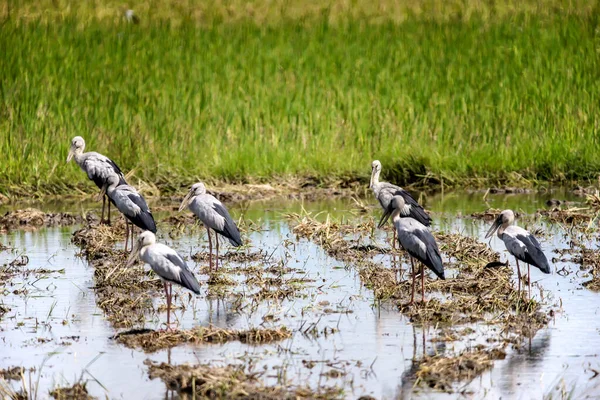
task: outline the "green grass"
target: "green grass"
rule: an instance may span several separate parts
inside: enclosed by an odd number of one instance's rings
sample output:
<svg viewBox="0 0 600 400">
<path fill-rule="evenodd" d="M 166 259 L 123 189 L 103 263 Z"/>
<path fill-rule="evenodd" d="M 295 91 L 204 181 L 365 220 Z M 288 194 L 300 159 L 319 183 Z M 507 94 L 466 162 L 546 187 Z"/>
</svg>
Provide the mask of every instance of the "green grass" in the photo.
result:
<svg viewBox="0 0 600 400">
<path fill-rule="evenodd" d="M 554 8 L 496 13 L 490 7 L 466 15 L 460 8 L 445 14 L 407 11 L 384 17 L 346 11 L 334 17 L 333 9 L 299 17 L 282 13 L 268 23 L 254 17 L 227 19 L 215 12 L 200 22 L 191 11 L 191 1 L 176 19 L 142 16 L 141 25 L 127 25 L 119 17 L 100 18 L 96 7 L 88 19 L 81 10 L 45 14 L 28 7 L 7 9 L 4 1 L 4 18 L 0 32 L 0 193 L 62 193 L 74 188 L 96 190 L 75 164 L 64 163 L 72 136 L 81 135 L 87 140 L 87 151 L 98 151 L 112 158 L 126 171 L 134 170 L 135 176 L 168 192 L 202 179 L 242 182 L 299 177 L 366 179 L 373 158 L 382 160 L 385 176 L 402 184 L 427 177 L 455 186 L 466 182 L 503 181 L 522 177 L 533 180 L 583 180 L 597 178 L 600 168 L 598 128 L 600 120 L 600 30 L 597 7 L 565 11 L 566 1 L 553 0 Z"/>
</svg>

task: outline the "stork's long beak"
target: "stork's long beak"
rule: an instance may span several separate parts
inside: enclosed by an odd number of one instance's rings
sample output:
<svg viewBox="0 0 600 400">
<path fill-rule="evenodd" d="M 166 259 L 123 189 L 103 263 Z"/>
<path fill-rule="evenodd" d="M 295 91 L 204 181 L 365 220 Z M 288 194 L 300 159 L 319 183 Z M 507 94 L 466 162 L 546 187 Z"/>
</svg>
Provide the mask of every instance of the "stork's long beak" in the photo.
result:
<svg viewBox="0 0 600 400">
<path fill-rule="evenodd" d="M 127 267 L 131 267 L 135 262 L 137 258 L 140 246 L 138 241 L 136 240 L 133 248 L 127 261 L 126 266 Z"/>
<path fill-rule="evenodd" d="M 102 200 L 103 197 L 106 193 L 108 184 L 106 183 L 105 183 L 102 188 L 100 194 L 98 196 L 98 201 Z"/>
<path fill-rule="evenodd" d="M 67 157 L 67 163 L 70 162 L 74 155 L 74 153 L 72 149 L 70 149 Z"/>
<path fill-rule="evenodd" d="M 388 208 L 382 215 L 382 216 L 378 224 L 378 228 L 382 228 L 385 224 L 389 218 L 392 213 L 391 210 L 391 208 Z"/>
<path fill-rule="evenodd" d="M 369 188 L 372 188 L 373 186 L 373 179 L 375 171 L 375 170 L 372 166 L 372 171 L 371 175 Z"/>
<path fill-rule="evenodd" d="M 502 225 L 502 215 L 499 215 L 494 222 L 488 231 L 485 237 L 486 239 L 492 236 L 497 229 Z"/>
<path fill-rule="evenodd" d="M 185 208 L 186 208 L 189 203 L 190 203 L 192 196 L 192 192 L 190 191 L 184 198 L 178 210 L 180 212 Z"/>
</svg>

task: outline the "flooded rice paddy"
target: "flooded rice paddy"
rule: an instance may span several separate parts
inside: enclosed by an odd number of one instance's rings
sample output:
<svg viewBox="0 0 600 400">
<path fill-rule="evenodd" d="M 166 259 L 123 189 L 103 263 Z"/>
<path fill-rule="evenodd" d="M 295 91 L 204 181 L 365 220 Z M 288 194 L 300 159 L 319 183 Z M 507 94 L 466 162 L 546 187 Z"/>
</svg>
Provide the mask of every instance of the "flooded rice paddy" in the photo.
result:
<svg viewBox="0 0 600 400">
<path fill-rule="evenodd" d="M 101 292 L 96 253 L 91 254 L 72 242 L 74 232 L 87 225 L 86 213 L 99 213 L 98 203 L 47 203 L 34 206 L 45 212 L 67 212 L 83 217 L 65 226 L 51 226 L 34 229 L 18 225 L 0 234 L 0 352 L 0 370 L 21 366 L 24 373 L 0 382 L 2 396 L 26 390 L 30 398 L 49 398 L 51 390 L 84 382 L 88 395 L 100 398 L 193 398 L 193 390 L 181 390 L 182 380 L 167 385 L 156 372 L 151 380 L 149 371 L 161 363 L 215 367 L 237 366 L 262 388 L 279 388 L 271 397 L 292 396 L 310 398 L 456 398 L 457 394 L 467 398 L 576 398 L 600 396 L 600 317 L 600 294 L 583 285 L 594 278 L 595 270 L 581 269 L 594 261 L 597 247 L 596 221 L 580 221 L 571 215 L 546 215 L 537 211 L 551 209 L 545 202 L 551 198 L 573 201 L 566 208 L 589 208 L 584 199 L 563 191 L 550 194 L 495 194 L 491 195 L 455 193 L 430 196 L 425 205 L 432 211 L 434 231 L 475 238 L 499 253 L 500 261 L 510 260 L 511 273 L 482 275 L 489 281 L 509 275 L 516 286 L 514 262 L 499 239 L 483 240 L 491 221 L 470 214 L 487 210 L 511 208 L 520 214 L 516 222 L 536 234 L 553 266 L 550 276 L 532 268 L 532 301 L 506 302 L 510 307 L 468 319 L 463 314 L 458 325 L 428 309 L 454 295 L 442 290 L 468 268 L 478 268 L 481 275 L 486 261 L 475 256 L 471 266 L 462 265 L 454 242 L 440 245 L 448 270 L 446 282 L 438 282 L 427 274 L 428 305 L 407 307 L 403 293 L 393 291 L 383 295 L 380 289 L 401 286 L 408 277 L 406 259 L 388 252 L 390 232 L 374 229 L 372 221 L 380 215 L 372 199 L 311 202 L 256 202 L 229 206 L 235 217 L 243 216 L 243 234 L 248 245 L 241 254 L 223 256 L 223 273 L 209 277 L 206 232 L 174 211 L 175 203 L 155 207 L 160 239 L 183 254 L 203 287 L 201 296 L 190 296 L 186 291 L 174 287 L 177 329 L 186 332 L 204 326 L 202 335 L 171 343 L 173 347 L 116 339 L 114 335 L 134 329 L 157 330 L 165 328 L 166 314 L 164 293 L 154 275 L 135 266 L 138 276 L 147 284 L 132 315 L 111 315 L 110 292 Z M 342 237 L 367 249 L 357 261 L 338 255 L 334 242 Z M 114 233 L 111 257 L 124 259 L 122 236 Z M 371 269 L 394 271 L 385 282 L 368 281 Z M 307 221 L 318 221 L 320 229 L 333 230 L 319 236 L 302 230 Z M 247 330 L 284 332 L 281 337 L 252 339 Z M 451 370 L 472 372 L 466 379 L 446 376 L 444 360 L 450 360 Z M 519 327 L 509 326 L 503 317 L 522 316 Z M 483 361 L 455 358 L 465 354 L 482 354 Z M 231 398 L 249 392 L 241 383 L 240 392 L 228 392 Z M 3 208 L 2 213 L 27 207 L 17 204 Z M 515 298 L 513 291 L 491 295 Z M 221 255 L 233 251 L 228 245 L 221 248 Z M 530 317 L 535 328 L 525 329 Z"/>
</svg>

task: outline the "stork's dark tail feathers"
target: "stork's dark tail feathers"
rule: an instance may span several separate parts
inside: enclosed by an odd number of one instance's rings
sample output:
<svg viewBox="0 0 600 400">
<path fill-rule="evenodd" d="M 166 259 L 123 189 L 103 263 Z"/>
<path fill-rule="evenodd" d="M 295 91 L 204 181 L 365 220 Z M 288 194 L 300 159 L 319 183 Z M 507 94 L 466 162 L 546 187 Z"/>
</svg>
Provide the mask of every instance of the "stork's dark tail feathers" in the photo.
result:
<svg viewBox="0 0 600 400">
<path fill-rule="evenodd" d="M 200 294 L 200 286 L 197 280 L 189 269 L 185 268 L 182 268 L 180 274 L 180 282 L 176 282 L 182 286 L 196 294 Z"/>
<path fill-rule="evenodd" d="M 428 227 L 431 226 L 431 218 L 419 204 L 415 204 L 417 205 L 411 205 L 410 210 L 410 216 L 422 224 Z"/>
</svg>

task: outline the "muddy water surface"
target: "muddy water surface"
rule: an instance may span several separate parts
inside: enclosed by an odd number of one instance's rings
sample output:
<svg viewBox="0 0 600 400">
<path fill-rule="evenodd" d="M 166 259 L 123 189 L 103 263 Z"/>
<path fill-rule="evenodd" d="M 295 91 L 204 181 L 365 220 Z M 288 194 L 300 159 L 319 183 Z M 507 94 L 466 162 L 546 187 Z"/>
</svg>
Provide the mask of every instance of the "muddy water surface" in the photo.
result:
<svg viewBox="0 0 600 400">
<path fill-rule="evenodd" d="M 36 369 L 26 373 L 26 384 L 38 398 L 47 398 L 50 389 L 84 380 L 91 394 L 98 397 L 159 399 L 174 396 L 160 380 L 149 380 L 145 359 L 174 363 L 242 363 L 258 370 L 266 369 L 266 382 L 276 384 L 308 384 L 315 389 L 326 386 L 343 387 L 347 399 L 368 395 L 378 398 L 454 398 L 457 394 L 443 394 L 415 385 L 414 369 L 423 355 L 453 353 L 482 342 L 492 327 L 484 324 L 472 325 L 475 333 L 455 342 L 432 341 L 439 330 L 434 326 L 415 326 L 391 305 L 377 302 L 370 291 L 364 288 L 354 270 L 327 255 L 321 247 L 309 241 L 295 239 L 285 215 L 304 211 L 351 220 L 364 213 L 352 200 L 313 203 L 255 203 L 231 208 L 234 214 L 254 222 L 255 229 L 245 235 L 252 242 L 249 251 L 263 250 L 275 260 L 294 270 L 289 276 L 307 280 L 290 299 L 246 303 L 240 310 L 239 303 L 215 295 L 206 283 L 208 277 L 198 273 L 201 264 L 188 261 L 202 284 L 202 294 L 194 299 L 178 288 L 173 290 L 182 295 L 175 301 L 186 308 L 174 311 L 180 329 L 209 324 L 225 328 L 274 327 L 284 325 L 294 332 L 292 338 L 276 343 L 256 346 L 233 342 L 215 345 L 184 345 L 150 354 L 124 347 L 110 338 L 119 331 L 112 328 L 95 302 L 93 270 L 78 254 L 79 249 L 70 242 L 75 227 L 41 229 L 33 232 L 15 231 L 0 235 L 0 242 L 11 249 L 0 252 L 0 265 L 10 263 L 23 254 L 29 258 L 26 265 L 12 267 L 18 271 L 1 285 L 1 304 L 11 309 L 0 320 L 0 369 L 15 366 Z M 600 295 L 583 288 L 582 283 L 588 279 L 579 270 L 579 265 L 567 262 L 555 262 L 551 276 L 532 269 L 532 280 L 544 289 L 544 305 L 557 311 L 553 320 L 518 349 L 509 349 L 506 359 L 495 362 L 493 369 L 456 389 L 468 398 L 539 398 L 574 391 L 574 397 L 600 395 L 600 387 L 595 377 L 600 368 Z M 434 212 L 434 229 L 474 236 L 483 241 L 489 223 L 466 217 L 471 213 L 489 208 L 511 208 L 526 214 L 545 207 L 545 201 L 551 197 L 568 198 L 566 192 L 547 195 L 490 195 L 483 201 L 483 194 L 450 194 L 428 197 L 426 206 Z M 169 227 L 160 224 L 160 239 L 187 256 L 207 250 L 204 230 L 186 230 L 184 235 L 167 234 Z M 557 257 L 553 249 L 568 247 L 568 235 L 563 227 L 530 217 L 521 226 L 543 230 L 549 234 L 538 237 L 549 259 Z M 164 294 L 157 292 L 154 301 L 155 311 L 145 316 L 144 328 L 161 329 L 166 319 Z M 53 210 L 82 212 L 99 206 L 94 203 L 47 206 Z M 489 244 L 507 258 L 503 243 L 495 237 Z M 386 247 L 386 233 L 377 231 L 374 240 Z M 245 290 L 242 284 L 222 290 L 239 293 Z M 12 380 L 11 386 L 18 391 L 24 384 Z M 389 265 L 389 257 L 382 256 L 377 261 Z M 245 265 L 225 262 L 231 268 Z M 158 220 L 171 213 L 157 213 Z M 533 292 L 539 298 L 539 289 L 534 285 Z M 369 211 L 377 218 L 379 209 Z M 233 276 L 240 283 L 244 277 Z"/>
</svg>

